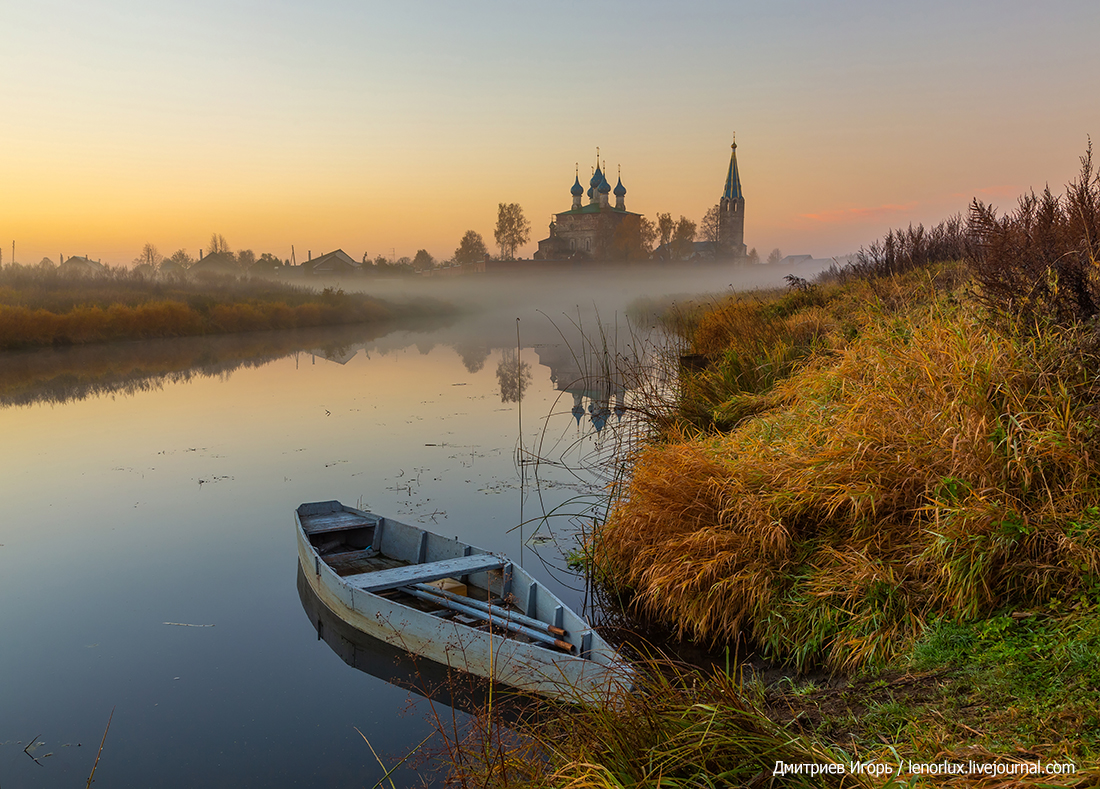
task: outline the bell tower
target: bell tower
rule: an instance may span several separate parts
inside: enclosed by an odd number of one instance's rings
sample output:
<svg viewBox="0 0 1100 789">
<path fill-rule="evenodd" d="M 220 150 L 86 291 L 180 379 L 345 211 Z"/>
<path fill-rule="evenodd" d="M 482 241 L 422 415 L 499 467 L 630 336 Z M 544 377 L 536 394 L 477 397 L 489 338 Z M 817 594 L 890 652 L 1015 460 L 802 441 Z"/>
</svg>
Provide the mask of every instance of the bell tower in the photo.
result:
<svg viewBox="0 0 1100 789">
<path fill-rule="evenodd" d="M 720 257 L 743 258 L 747 256 L 747 248 L 744 242 L 744 211 L 745 203 L 740 180 L 736 156 L 736 141 L 734 137 L 730 162 L 724 189 L 719 205 L 718 252 Z"/>
</svg>

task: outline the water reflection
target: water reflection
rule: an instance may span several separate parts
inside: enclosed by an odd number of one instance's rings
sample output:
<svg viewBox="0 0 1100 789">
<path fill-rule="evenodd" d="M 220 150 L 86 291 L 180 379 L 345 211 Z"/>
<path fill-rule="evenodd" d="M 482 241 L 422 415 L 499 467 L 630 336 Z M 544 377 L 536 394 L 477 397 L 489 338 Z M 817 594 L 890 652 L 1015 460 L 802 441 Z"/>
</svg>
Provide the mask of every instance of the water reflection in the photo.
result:
<svg viewBox="0 0 1100 789">
<path fill-rule="evenodd" d="M 496 371 L 499 384 L 502 403 L 519 402 L 532 379 L 529 364 L 521 360 L 515 349 L 505 348 Z"/>
<path fill-rule="evenodd" d="M 467 320 L 456 328 L 450 317 L 392 324 L 379 324 L 131 342 L 0 354 L 0 408 L 46 403 L 60 404 L 103 396 L 130 396 L 204 378 L 227 379 L 239 370 L 260 367 L 287 356 L 306 356 L 304 363 L 314 364 L 319 359 L 345 366 L 361 352 L 368 357 L 414 347 L 422 355 L 428 355 L 439 345 L 454 349 L 468 373 L 479 373 L 495 349 L 503 349 L 495 371 L 502 403 L 518 403 L 532 383 L 533 367 L 514 346 L 515 339 L 499 329 Z M 630 350 L 621 344 L 593 348 L 579 325 L 566 334 L 549 320 L 529 324 L 526 351 L 533 351 L 540 365 L 547 368 L 556 391 L 572 396 L 572 412 L 579 427 L 586 412 L 596 433 L 602 431 L 612 413 L 621 418 L 627 406 L 627 393 L 633 386 L 624 370 L 639 363 L 637 356 L 626 362 Z"/>
<path fill-rule="evenodd" d="M 471 373 L 476 373 L 483 369 L 485 362 L 491 353 L 491 349 L 483 343 L 471 342 L 455 343 L 455 349 L 459 355 L 467 372 Z"/>
<path fill-rule="evenodd" d="M 358 670 L 427 699 L 473 715 L 484 707 L 489 698 L 488 683 L 479 677 L 450 669 L 428 660 L 414 660 L 403 650 L 367 635 L 349 625 L 334 614 L 316 595 L 307 581 L 300 564 L 297 568 L 297 590 L 304 611 L 318 635 L 346 664 Z"/>
<path fill-rule="evenodd" d="M 435 318 L 403 323 L 371 324 L 330 328 L 260 332 L 228 335 L 113 343 L 69 348 L 0 353 L 0 408 L 38 403 L 64 403 L 105 395 L 128 395 L 160 389 L 167 385 L 205 377 L 227 378 L 240 369 L 259 366 L 296 353 L 312 353 L 327 360 L 345 363 L 361 350 L 371 350 L 372 341 L 392 335 L 398 327 L 406 332 L 429 332 L 444 329 L 450 320 Z"/>
</svg>

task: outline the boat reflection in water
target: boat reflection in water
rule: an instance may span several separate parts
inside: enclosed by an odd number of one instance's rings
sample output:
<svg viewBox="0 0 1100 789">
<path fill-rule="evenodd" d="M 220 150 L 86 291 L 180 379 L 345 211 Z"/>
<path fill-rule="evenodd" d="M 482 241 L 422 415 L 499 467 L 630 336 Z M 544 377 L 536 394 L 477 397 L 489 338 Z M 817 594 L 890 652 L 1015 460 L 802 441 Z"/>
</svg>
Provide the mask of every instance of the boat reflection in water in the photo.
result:
<svg viewBox="0 0 1100 789">
<path fill-rule="evenodd" d="M 354 668 L 427 699 L 473 715 L 485 709 L 489 700 L 489 680 L 424 659 L 416 659 L 404 650 L 372 637 L 349 625 L 334 614 L 316 595 L 307 580 L 299 562 L 297 569 L 297 589 L 304 610 L 318 635 L 345 663 Z M 505 720 L 520 711 L 517 703 L 502 708 L 499 694 L 492 699 L 497 713 L 504 711 Z"/>
</svg>

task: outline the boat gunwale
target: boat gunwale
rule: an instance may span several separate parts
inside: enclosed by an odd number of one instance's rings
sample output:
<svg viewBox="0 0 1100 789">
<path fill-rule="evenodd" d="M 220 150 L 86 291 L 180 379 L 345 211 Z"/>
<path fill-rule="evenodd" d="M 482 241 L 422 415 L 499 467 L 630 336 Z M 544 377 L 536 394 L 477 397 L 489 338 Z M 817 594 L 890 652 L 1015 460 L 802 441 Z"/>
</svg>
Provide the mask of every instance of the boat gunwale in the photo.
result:
<svg viewBox="0 0 1100 789">
<path fill-rule="evenodd" d="M 495 654 L 498 671 L 511 660 L 525 669 L 542 673 L 542 678 L 534 681 L 522 676 L 494 676 L 498 680 L 520 688 L 534 685 L 536 692 L 571 700 L 583 695 L 573 685 L 580 681 L 606 686 L 610 675 L 627 665 L 590 625 L 561 601 L 540 582 L 506 557 L 501 557 L 514 577 L 535 586 L 582 627 L 573 629 L 570 640 L 579 651 L 587 646 L 585 654 L 570 654 L 543 645 L 484 631 L 463 622 L 439 617 L 408 604 L 347 583 L 324 559 L 312 542 L 301 514 L 302 505 L 295 512 L 302 569 L 309 585 L 331 611 L 351 627 L 417 655 L 482 676 L 490 676 L 470 660 L 468 652 L 487 648 Z M 313 505 L 338 505 L 345 511 L 376 519 L 384 525 L 393 523 L 431 536 L 433 532 L 337 502 L 318 502 Z M 458 540 L 434 535 L 453 542 L 463 550 L 483 554 L 499 555 Z M 429 634 L 413 640 L 420 643 L 407 644 L 406 636 L 417 629 Z"/>
</svg>

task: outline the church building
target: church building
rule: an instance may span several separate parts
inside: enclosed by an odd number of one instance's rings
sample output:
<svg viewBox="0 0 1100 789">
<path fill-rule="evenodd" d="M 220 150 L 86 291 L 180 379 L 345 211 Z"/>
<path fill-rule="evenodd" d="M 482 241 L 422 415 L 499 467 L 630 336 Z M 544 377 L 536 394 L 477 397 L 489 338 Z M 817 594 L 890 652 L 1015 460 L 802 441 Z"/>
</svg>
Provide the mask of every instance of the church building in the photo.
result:
<svg viewBox="0 0 1100 789">
<path fill-rule="evenodd" d="M 588 203 L 583 205 L 584 190 L 579 181 L 579 173 L 575 175 L 575 182 L 571 189 L 572 207 L 567 211 L 556 214 L 550 225 L 550 236 L 538 242 L 538 250 L 534 255 L 535 260 L 619 260 L 636 259 L 641 256 L 641 215 L 627 211 L 625 207 L 626 190 L 619 175 L 618 184 L 612 189 L 601 168 L 597 148 L 597 162 L 587 190 Z M 613 206 L 610 199 L 613 194 L 615 200 Z"/>
<path fill-rule="evenodd" d="M 555 214 L 550 226 L 550 236 L 538 242 L 538 250 L 533 257 L 537 260 L 587 260 L 610 261 L 635 260 L 645 256 L 641 246 L 641 215 L 627 211 L 625 207 L 625 190 L 620 177 L 613 190 L 604 174 L 597 149 L 597 160 L 587 191 L 587 204 L 583 200 L 585 193 L 577 173 L 571 190 L 572 204 L 570 210 Z M 698 242 L 697 246 L 705 246 L 705 257 L 724 259 L 742 259 L 747 257 L 747 247 L 744 241 L 744 220 L 745 202 L 739 174 L 734 140 L 724 189 L 718 207 L 717 242 Z"/>
</svg>

